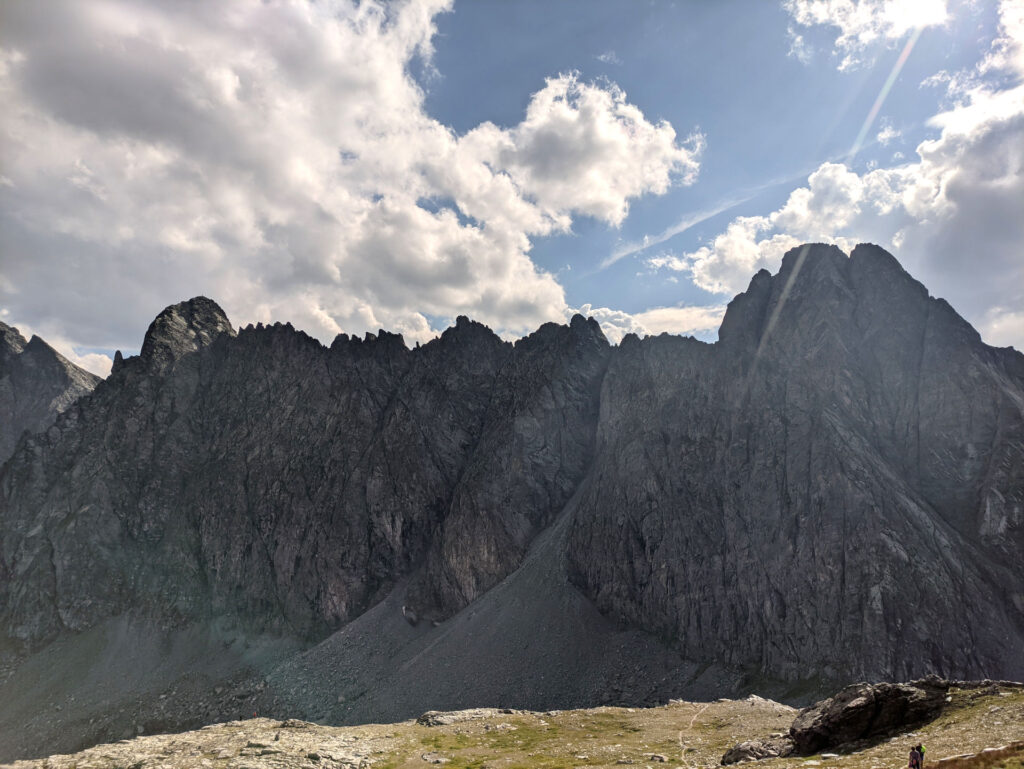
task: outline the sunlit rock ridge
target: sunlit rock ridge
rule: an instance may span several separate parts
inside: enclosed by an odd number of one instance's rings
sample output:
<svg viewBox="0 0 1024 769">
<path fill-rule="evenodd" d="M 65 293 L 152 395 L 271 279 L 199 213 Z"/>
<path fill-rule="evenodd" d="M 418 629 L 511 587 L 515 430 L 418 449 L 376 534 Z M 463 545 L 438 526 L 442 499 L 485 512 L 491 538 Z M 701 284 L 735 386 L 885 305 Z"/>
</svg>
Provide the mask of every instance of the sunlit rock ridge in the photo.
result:
<svg viewBox="0 0 1024 769">
<path fill-rule="evenodd" d="M 168 308 L 151 324 L 139 356 L 116 360 L 111 376 L 63 412 L 49 431 L 24 437 L 0 474 L 0 633 L 8 660 L 0 694 L 26 700 L 0 726 L 29 749 L 44 737 L 81 743 L 119 735 L 105 730 L 119 707 L 162 714 L 150 721 L 166 729 L 254 711 L 340 722 L 404 718 L 427 709 L 487 705 L 542 708 L 759 691 L 797 699 L 855 679 L 905 680 L 931 673 L 956 678 L 1023 678 L 1024 668 L 1024 354 L 985 345 L 972 327 L 877 246 L 859 245 L 850 255 L 817 243 L 788 252 L 777 275 L 762 270 L 729 305 L 716 344 L 666 334 L 609 345 L 596 322 L 577 315 L 567 327 L 549 323 L 513 345 L 466 317 L 428 344 L 409 349 L 398 335 L 339 336 L 329 348 L 287 324 L 234 329 L 216 302 L 199 297 Z M 99 695 L 73 676 L 53 683 L 68 659 L 108 684 L 132 655 L 112 660 L 111 648 L 143 648 L 141 637 L 167 660 L 159 672 Z M 46 708 L 77 694 L 67 727 Z M 240 637 L 266 646 L 262 658 L 231 644 Z M 203 693 L 175 682 L 185 675 L 205 676 Z"/>
</svg>

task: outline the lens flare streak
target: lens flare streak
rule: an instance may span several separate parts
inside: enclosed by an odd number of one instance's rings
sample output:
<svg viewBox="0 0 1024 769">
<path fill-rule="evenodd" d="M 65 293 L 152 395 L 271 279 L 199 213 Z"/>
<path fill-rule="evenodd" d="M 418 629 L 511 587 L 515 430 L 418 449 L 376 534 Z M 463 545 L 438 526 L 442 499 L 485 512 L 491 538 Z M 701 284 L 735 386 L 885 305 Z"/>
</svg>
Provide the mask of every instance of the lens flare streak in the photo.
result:
<svg viewBox="0 0 1024 769">
<path fill-rule="evenodd" d="M 895 83 L 922 31 L 922 27 L 917 27 L 913 31 L 880 91 L 860 130 L 848 155 L 848 160 L 852 160 L 856 155 L 862 146 L 865 138 L 875 121 L 881 108 Z"/>
</svg>

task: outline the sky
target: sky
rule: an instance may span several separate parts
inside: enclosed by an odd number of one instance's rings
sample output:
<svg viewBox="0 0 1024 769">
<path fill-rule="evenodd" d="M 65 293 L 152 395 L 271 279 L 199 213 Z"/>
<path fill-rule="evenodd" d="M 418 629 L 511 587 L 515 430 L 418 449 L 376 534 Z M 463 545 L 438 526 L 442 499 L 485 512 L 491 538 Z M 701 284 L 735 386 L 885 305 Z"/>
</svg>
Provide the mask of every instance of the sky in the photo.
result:
<svg viewBox="0 0 1024 769">
<path fill-rule="evenodd" d="M 990 345 L 1024 347 L 1024 3 L 1019 0 L 665 0 L 407 0 L 389 3 L 336 0 L 112 0 L 24 2 L 0 4 L 0 321 L 41 336 L 78 364 L 105 376 L 115 349 L 136 354 L 149 321 L 166 306 L 202 293 L 220 303 L 235 325 L 286 321 L 327 343 L 339 332 L 400 331 L 408 343 L 427 341 L 464 314 L 512 339 L 579 312 L 596 318 L 613 343 L 628 334 L 680 333 L 714 341 L 725 307 L 761 267 L 776 272 L 784 252 L 801 242 L 877 243 L 892 251 L 908 271 L 967 318 Z"/>
</svg>

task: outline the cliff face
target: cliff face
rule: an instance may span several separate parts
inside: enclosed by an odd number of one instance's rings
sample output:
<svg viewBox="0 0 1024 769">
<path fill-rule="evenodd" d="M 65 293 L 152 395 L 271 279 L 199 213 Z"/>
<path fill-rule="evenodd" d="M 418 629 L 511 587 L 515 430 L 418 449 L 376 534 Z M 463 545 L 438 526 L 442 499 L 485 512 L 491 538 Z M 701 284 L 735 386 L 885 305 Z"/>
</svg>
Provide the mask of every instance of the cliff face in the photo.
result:
<svg viewBox="0 0 1024 769">
<path fill-rule="evenodd" d="M 67 408 L 76 399 L 94 389 L 100 378 L 76 366 L 58 353 L 39 337 L 34 336 L 27 342 L 17 329 L 0 322 L 0 466 L 13 453 L 15 445 L 24 431 L 37 432 L 44 430 L 52 424 L 58 414 Z"/>
<path fill-rule="evenodd" d="M 247 627 L 316 639 L 358 615 L 386 595 L 398 579 L 414 575 L 418 610 L 438 617 L 455 611 L 515 568 L 533 535 L 558 511 L 581 480 L 593 441 L 598 386 L 609 348 L 595 323 L 578 318 L 568 327 L 549 325 L 512 346 L 465 317 L 431 344 L 409 351 L 400 337 L 385 333 L 362 340 L 340 336 L 329 349 L 289 326 L 251 327 L 236 335 L 216 303 L 201 297 L 166 309 L 149 328 L 140 357 L 120 361 L 89 403 L 72 407 L 48 434 L 31 438 L 0 476 L 2 488 L 0 568 L 14 576 L 0 587 L 0 618 L 8 635 L 30 648 L 129 609 L 175 622 L 231 616 Z"/>
<path fill-rule="evenodd" d="M 813 246 L 788 253 L 777 277 L 761 272 L 729 306 L 716 346 L 670 337 L 624 340 L 604 379 L 593 481 L 584 492 L 569 544 L 574 582 L 606 613 L 674 640 L 688 657 L 745 665 L 767 678 L 878 679 L 940 670 L 969 675 L 1024 673 L 1024 571 L 1024 355 L 990 347 L 944 301 L 934 299 L 880 248 L 861 245 L 848 258 L 835 247 Z"/>
<path fill-rule="evenodd" d="M 217 619 L 306 641 L 319 640 L 401 589 L 408 619 L 446 620 L 519 568 L 534 538 L 566 510 L 563 550 L 573 584 L 611 620 L 660 636 L 696 664 L 715 663 L 775 681 L 917 676 L 931 671 L 954 676 L 1021 677 L 1024 666 L 1024 355 L 989 347 L 945 302 L 934 299 L 882 249 L 861 245 L 848 257 L 832 247 L 812 246 L 790 252 L 776 277 L 762 271 L 730 305 L 716 345 L 666 335 L 609 346 L 595 323 L 576 316 L 568 326 L 549 324 L 512 345 L 465 317 L 431 343 L 409 350 L 399 336 L 338 337 L 329 349 L 285 324 L 234 331 L 218 305 L 202 297 L 168 308 L 150 325 L 140 356 L 117 361 L 111 377 L 59 417 L 53 429 L 25 441 L 0 473 L 0 631 L 23 652 L 126 612 L 172 627 Z"/>
</svg>

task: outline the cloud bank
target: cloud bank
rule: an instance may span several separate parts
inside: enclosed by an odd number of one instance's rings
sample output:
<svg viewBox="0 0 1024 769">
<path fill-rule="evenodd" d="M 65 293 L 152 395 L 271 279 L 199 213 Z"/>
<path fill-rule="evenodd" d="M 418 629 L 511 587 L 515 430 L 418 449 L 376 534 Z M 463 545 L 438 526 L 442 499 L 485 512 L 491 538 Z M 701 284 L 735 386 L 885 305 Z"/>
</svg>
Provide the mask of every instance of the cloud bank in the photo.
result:
<svg viewBox="0 0 1024 769">
<path fill-rule="evenodd" d="M 569 313 L 561 285 L 528 257 L 533 238 L 570 229 L 575 216 L 590 216 L 616 227 L 627 217 L 631 200 L 694 181 L 704 140 L 698 133 L 682 139 L 668 122 L 652 122 L 613 84 L 585 82 L 573 72 L 550 77 L 531 97 L 521 123 L 504 128 L 487 122 L 460 136 L 425 113 L 423 91 L 409 72 L 412 62 L 430 62 L 436 15 L 451 9 L 451 0 L 291 2 L 144 3 L 127 0 L 68 2 L 11 4 L 0 27 L 0 135 L 4 156 L 0 192 L 4 268 L 0 296 L 6 320 L 30 326 L 43 336 L 101 348 L 138 345 L 122 330 L 140 328 L 168 302 L 203 292 L 219 300 L 236 323 L 287 319 L 326 341 L 337 333 L 389 328 L 421 341 L 457 314 L 468 314 L 505 333 L 520 333 Z"/>
<path fill-rule="evenodd" d="M 652 308 L 639 313 L 628 313 L 607 308 L 596 307 L 586 304 L 577 310 L 580 314 L 593 318 L 599 322 L 607 338 L 614 344 L 618 344 L 624 336 L 631 333 L 640 336 L 658 335 L 662 333 L 677 334 L 700 335 L 713 331 L 717 332 L 726 311 L 725 303 L 709 306 L 681 306 Z"/>
<path fill-rule="evenodd" d="M 862 63 L 865 50 L 878 43 L 889 43 L 900 39 L 913 29 L 945 24 L 949 16 L 945 0 L 784 0 L 783 6 L 798 27 L 809 28 L 826 25 L 839 31 L 834 44 L 835 51 L 840 57 L 839 70 L 852 69 Z M 789 33 L 791 43 L 790 54 L 806 63 L 810 61 L 810 51 L 802 35 L 791 27 Z"/>
</svg>

